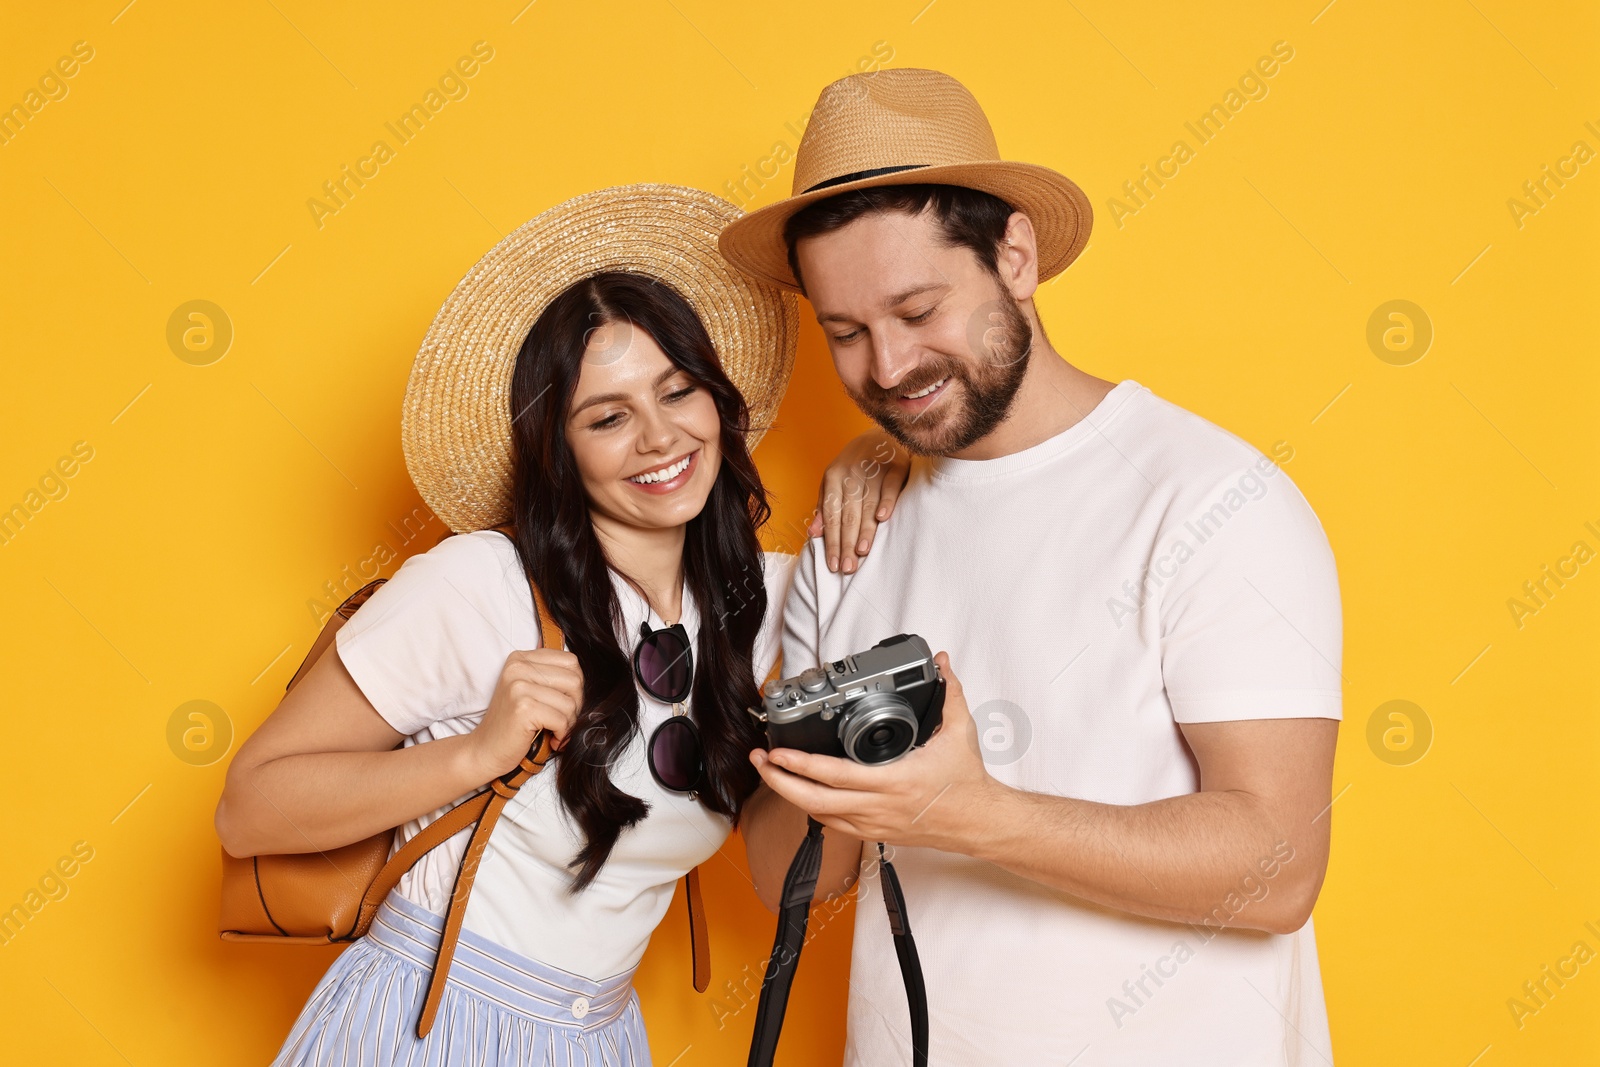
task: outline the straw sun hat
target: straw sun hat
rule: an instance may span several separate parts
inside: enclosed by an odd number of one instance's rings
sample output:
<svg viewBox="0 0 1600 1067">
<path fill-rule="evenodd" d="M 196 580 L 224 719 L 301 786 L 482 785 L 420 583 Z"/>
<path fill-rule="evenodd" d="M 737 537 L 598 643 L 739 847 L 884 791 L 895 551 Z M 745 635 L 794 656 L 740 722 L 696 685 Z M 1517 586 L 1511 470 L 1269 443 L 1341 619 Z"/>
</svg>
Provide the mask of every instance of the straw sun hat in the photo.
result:
<svg viewBox="0 0 1600 1067">
<path fill-rule="evenodd" d="M 576 282 L 604 271 L 643 274 L 667 283 L 687 300 L 706 328 L 724 370 L 748 402 L 751 429 L 746 439 L 752 450 L 775 415 L 791 374 L 797 337 L 796 298 L 739 273 L 718 254 L 717 239 L 723 228 L 743 214 L 735 205 L 702 190 L 663 184 L 637 184 L 604 189 L 570 199 L 528 221 L 492 248 L 455 287 L 433 321 L 413 365 L 403 403 L 401 431 L 406 467 L 424 502 L 457 534 L 488 528 L 511 519 L 510 385 L 516 358 L 529 329 L 552 300 Z"/>
<path fill-rule="evenodd" d="M 800 291 L 789 265 L 782 229 L 789 218 L 810 203 L 857 189 L 909 183 L 947 184 L 989 192 L 1030 217 L 1037 236 L 1039 278 L 1043 281 L 1063 271 L 1084 249 L 1092 226 L 1092 207 L 1082 190 L 1067 177 L 1040 165 L 1001 160 L 994 135 L 980 104 L 958 80 L 936 71 L 903 67 L 851 75 L 827 86 L 819 97 L 796 152 L 791 198 L 747 214 L 724 231 L 719 245 L 724 256 L 746 273 L 795 293 Z"/>
</svg>

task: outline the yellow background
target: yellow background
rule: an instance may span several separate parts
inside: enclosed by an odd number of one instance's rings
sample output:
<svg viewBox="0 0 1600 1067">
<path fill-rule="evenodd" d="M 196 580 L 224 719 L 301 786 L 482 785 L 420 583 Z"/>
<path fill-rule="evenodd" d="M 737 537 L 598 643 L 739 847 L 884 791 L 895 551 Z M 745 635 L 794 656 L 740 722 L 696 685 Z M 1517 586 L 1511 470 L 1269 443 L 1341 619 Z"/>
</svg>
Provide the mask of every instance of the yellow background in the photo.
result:
<svg viewBox="0 0 1600 1067">
<path fill-rule="evenodd" d="M 563 198 L 609 184 L 658 179 L 720 191 L 796 139 L 819 88 L 878 56 L 956 74 L 987 107 L 1005 155 L 1060 168 L 1088 191 L 1097 215 L 1088 252 L 1038 299 L 1056 347 L 1083 369 L 1113 380 L 1133 378 L 1261 447 L 1292 446 L 1286 468 L 1320 515 L 1338 558 L 1346 619 L 1346 715 L 1336 767 L 1333 859 L 1316 917 L 1336 1056 L 1341 1064 L 1566 1064 L 1600 1056 L 1600 964 L 1589 963 L 1519 1025 L 1506 1003 L 1581 942 L 1600 952 L 1600 871 L 1592 841 L 1597 816 L 1595 643 L 1600 564 L 1589 562 L 1519 627 L 1506 603 L 1581 540 L 1600 550 L 1595 438 L 1595 244 L 1600 163 L 1590 162 L 1519 226 L 1507 202 L 1581 141 L 1600 150 L 1594 8 L 1505 2 L 1161 5 L 823 2 L 796 8 L 690 0 L 331 6 L 290 0 L 228 5 L 115 0 L 91 5 L 7 5 L 0 43 L 0 106 L 18 102 L 77 40 L 94 54 L 0 151 L 4 381 L 0 397 L 0 508 L 20 502 L 79 440 L 94 454 L 0 551 L 5 723 L 0 909 L 20 903 L 80 840 L 94 854 L 0 951 L 5 1061 L 208 1065 L 269 1059 L 333 950 L 223 945 L 214 935 L 218 861 L 210 819 L 227 761 L 190 766 L 168 745 L 168 718 L 187 700 L 214 701 L 242 737 L 268 714 L 317 630 L 306 603 L 384 544 L 399 559 L 434 543 L 440 523 L 405 541 L 395 528 L 427 515 L 406 476 L 398 441 L 399 404 L 415 346 L 453 283 L 501 234 Z M 794 387 L 757 458 L 778 502 L 771 541 L 793 546 L 823 463 L 863 422 L 839 393 L 814 323 L 805 327 Z M 753 1008 L 716 1025 L 713 1001 L 690 990 L 683 920 L 673 909 L 639 978 L 657 1064 L 742 1064 Z M 803 964 L 783 1050 L 789 1063 L 834 1061 L 841 1047 L 850 915 L 831 918 Z M 320 229 L 306 205 L 480 39 L 494 59 Z M 717 981 L 761 968 L 773 923 L 747 892 L 735 843 L 709 877 Z M 165 340 L 169 315 L 195 298 L 224 308 L 236 334 L 227 355 L 205 367 L 179 361 Z M 1367 346 L 1368 316 L 1394 298 L 1420 305 L 1436 333 L 1421 361 L 1394 367 Z M 1394 766 L 1366 741 L 1373 710 L 1397 698 L 1420 706 L 1434 733 L 1423 759 Z M 1208 145 L 1184 130 L 1280 40 L 1294 53 Z M 1182 138 L 1196 151 L 1175 177 L 1117 227 L 1110 200 Z M 788 192 L 787 168 L 749 193 L 763 204 Z"/>
</svg>

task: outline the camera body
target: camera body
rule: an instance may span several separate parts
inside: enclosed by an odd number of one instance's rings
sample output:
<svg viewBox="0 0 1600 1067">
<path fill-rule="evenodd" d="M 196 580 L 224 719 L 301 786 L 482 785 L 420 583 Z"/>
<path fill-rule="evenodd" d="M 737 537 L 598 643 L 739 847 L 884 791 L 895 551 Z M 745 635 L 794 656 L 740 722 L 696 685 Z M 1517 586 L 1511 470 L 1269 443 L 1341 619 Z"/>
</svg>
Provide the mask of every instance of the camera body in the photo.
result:
<svg viewBox="0 0 1600 1067">
<path fill-rule="evenodd" d="M 942 721 L 945 684 L 926 641 L 918 635 L 900 634 L 880 642 L 868 650 L 803 671 L 793 678 L 769 682 L 762 690 L 762 709 L 750 711 L 765 725 L 769 747 L 783 747 L 844 758 L 869 766 L 893 762 L 925 743 Z"/>
</svg>

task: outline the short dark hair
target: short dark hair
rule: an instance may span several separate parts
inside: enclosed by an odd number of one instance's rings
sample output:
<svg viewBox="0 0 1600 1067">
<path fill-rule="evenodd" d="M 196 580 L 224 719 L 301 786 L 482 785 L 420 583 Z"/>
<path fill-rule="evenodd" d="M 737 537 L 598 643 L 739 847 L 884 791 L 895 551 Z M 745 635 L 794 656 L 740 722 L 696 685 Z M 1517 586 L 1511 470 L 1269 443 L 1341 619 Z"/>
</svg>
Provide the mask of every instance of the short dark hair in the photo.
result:
<svg viewBox="0 0 1600 1067">
<path fill-rule="evenodd" d="M 960 186 L 937 184 L 906 184 L 871 187 L 847 192 L 809 204 L 788 219 L 783 232 L 790 267 L 800 288 L 804 291 L 796 250 L 799 239 L 833 232 L 862 217 L 894 210 L 918 215 L 931 205 L 947 246 L 970 248 L 987 271 L 998 276 L 999 247 L 1005 233 L 1007 221 L 1015 209 L 1006 201 L 991 194 Z"/>
</svg>

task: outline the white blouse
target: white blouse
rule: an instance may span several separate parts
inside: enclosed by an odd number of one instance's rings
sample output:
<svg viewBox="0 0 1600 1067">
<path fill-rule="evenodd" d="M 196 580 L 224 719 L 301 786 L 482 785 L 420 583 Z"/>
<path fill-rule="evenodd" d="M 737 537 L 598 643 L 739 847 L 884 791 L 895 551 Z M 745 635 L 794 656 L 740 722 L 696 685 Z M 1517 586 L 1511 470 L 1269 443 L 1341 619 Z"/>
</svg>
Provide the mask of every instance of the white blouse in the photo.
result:
<svg viewBox="0 0 1600 1067">
<path fill-rule="evenodd" d="M 641 729 L 610 769 L 617 788 L 650 804 L 648 817 L 623 832 L 595 880 L 579 894 L 570 893 L 570 863 L 584 839 L 558 798 L 554 761 L 526 783 L 507 806 L 487 845 L 463 921 L 464 926 L 520 954 L 597 981 L 634 969 L 671 900 L 677 879 L 714 854 L 731 831 L 731 823 L 688 796 L 661 789 L 646 765 L 645 746 L 650 734 L 673 710 L 637 687 Z M 509 653 L 541 646 L 530 589 L 513 544 L 499 532 L 487 530 L 447 537 L 431 550 L 408 558 L 336 634 L 336 648 L 349 673 L 381 716 L 413 744 L 472 731 L 485 713 Z M 470 831 L 463 831 L 422 858 L 399 882 L 398 893 L 437 914 L 444 915 Z M 754 649 L 753 677 L 761 682 L 778 656 L 784 599 L 796 556 L 767 552 L 762 565 L 769 606 Z M 624 619 L 618 641 L 630 656 L 644 619 L 660 627 L 643 597 L 612 571 Z M 396 849 L 449 806 L 396 828 Z M 693 640 L 698 637 L 698 610 L 685 590 L 681 621 Z"/>
</svg>

